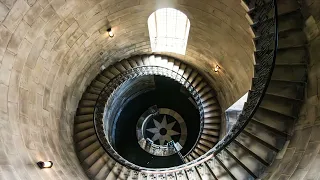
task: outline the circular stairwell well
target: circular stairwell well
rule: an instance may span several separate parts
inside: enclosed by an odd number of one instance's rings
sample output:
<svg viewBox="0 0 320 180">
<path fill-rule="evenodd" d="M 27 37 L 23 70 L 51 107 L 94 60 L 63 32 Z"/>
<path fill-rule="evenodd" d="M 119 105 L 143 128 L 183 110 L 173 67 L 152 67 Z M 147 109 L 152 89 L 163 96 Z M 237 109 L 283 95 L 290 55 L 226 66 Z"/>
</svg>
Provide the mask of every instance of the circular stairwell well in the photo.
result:
<svg viewBox="0 0 320 180">
<path fill-rule="evenodd" d="M 303 100 L 306 80 L 306 63 L 307 57 L 306 46 L 307 40 L 302 30 L 302 20 L 299 4 L 295 1 L 249 0 L 245 0 L 241 3 L 248 12 L 248 17 L 254 36 L 256 63 L 254 67 L 255 72 L 247 102 L 237 122 L 229 132 L 219 141 L 219 135 L 221 119 L 221 110 L 214 91 L 197 70 L 173 58 L 157 55 L 134 56 L 110 66 L 96 77 L 85 91 L 79 104 L 75 119 L 74 140 L 79 159 L 84 170 L 91 179 L 247 179 L 268 178 L 267 168 L 271 165 L 275 158 L 284 152 L 292 134 L 293 127 Z M 164 113 L 159 113 L 161 109 L 169 109 L 167 115 L 174 111 L 180 116 L 172 116 L 164 118 Z M 173 97 L 165 97 L 172 94 L 183 103 L 183 109 L 179 109 Z M 188 132 L 182 136 L 182 129 L 184 123 Z M 172 146 L 170 139 L 184 146 Z M 166 136 L 169 129 L 175 131 L 170 136 Z M 194 139 L 188 146 L 187 138 Z M 130 140 L 130 144 L 124 144 L 125 140 Z M 197 124 L 190 128 L 190 122 Z M 186 142 L 182 143 L 181 138 L 186 138 Z M 138 140 L 145 140 L 140 145 Z M 166 85 L 173 88 L 166 89 Z M 194 115 L 195 118 L 187 119 Z"/>
<path fill-rule="evenodd" d="M 79 159 L 91 178 L 105 177 L 109 171 L 124 168 L 128 165 L 137 170 L 141 168 L 168 168 L 178 166 L 195 159 L 206 153 L 218 142 L 221 118 L 221 110 L 214 91 L 208 84 L 198 71 L 178 60 L 170 57 L 157 55 L 135 56 L 121 61 L 107 68 L 96 77 L 83 95 L 78 108 L 75 123 L 75 141 Z M 178 147 L 170 146 L 171 141 Z M 155 111 L 149 112 L 150 107 Z M 159 130 L 155 131 L 158 126 Z"/>
</svg>

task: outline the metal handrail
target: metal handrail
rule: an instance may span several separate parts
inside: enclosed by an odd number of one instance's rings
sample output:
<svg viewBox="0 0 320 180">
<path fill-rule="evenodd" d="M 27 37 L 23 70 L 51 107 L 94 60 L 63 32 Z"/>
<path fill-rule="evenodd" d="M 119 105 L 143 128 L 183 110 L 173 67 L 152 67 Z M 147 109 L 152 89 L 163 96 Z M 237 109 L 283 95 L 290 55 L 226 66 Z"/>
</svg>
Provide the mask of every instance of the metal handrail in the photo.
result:
<svg viewBox="0 0 320 180">
<path fill-rule="evenodd" d="M 200 115 L 200 129 L 197 140 L 197 143 L 202 133 L 204 124 L 204 109 L 199 95 L 193 86 L 183 76 L 176 72 L 164 67 L 158 66 L 140 66 L 131 69 L 119 75 L 111 80 L 103 89 L 100 93 L 97 100 L 94 111 L 94 128 L 97 134 L 99 142 L 107 153 L 121 164 L 129 167 L 135 170 L 141 170 L 143 167 L 138 166 L 126 160 L 117 153 L 112 147 L 108 137 L 104 136 L 106 135 L 105 131 L 103 127 L 103 118 L 102 114 L 104 111 L 104 106 L 107 102 L 106 100 L 112 96 L 113 92 L 118 86 L 126 81 L 140 76 L 151 75 L 162 75 L 171 78 L 186 87 L 197 103 Z M 107 96 L 104 96 L 103 93 L 107 93 Z"/>
<path fill-rule="evenodd" d="M 269 26 L 265 26 L 262 32 L 261 37 L 267 37 L 261 44 L 256 44 L 256 47 L 259 46 L 260 50 L 255 53 L 262 59 L 256 58 L 261 61 L 258 62 L 255 70 L 258 72 L 256 79 L 253 82 L 253 91 L 249 91 L 248 99 L 238 120 L 236 123 L 223 139 L 218 142 L 213 148 L 203 155 L 195 160 L 179 166 L 167 168 L 146 168 L 135 165 L 131 163 L 124 165 L 132 169 L 146 173 L 158 174 L 173 173 L 171 172 L 183 171 L 203 163 L 207 161 L 216 156 L 232 142 L 243 130 L 249 122 L 257 110 L 260 105 L 268 87 L 272 74 L 275 64 L 276 57 L 277 53 L 278 43 L 278 21 L 277 4 L 277 0 L 272 0 L 269 4 L 262 0 L 256 0 L 255 3 L 257 5 L 270 6 L 257 13 L 259 13 L 258 21 L 262 22 L 268 19 L 268 13 L 273 10 L 272 27 L 271 26 L 269 21 Z M 275 28 L 274 29 L 274 33 L 270 33 L 271 28 Z M 274 47 L 270 49 L 271 43 L 274 43 Z M 270 8 L 270 11 L 267 9 Z"/>
</svg>

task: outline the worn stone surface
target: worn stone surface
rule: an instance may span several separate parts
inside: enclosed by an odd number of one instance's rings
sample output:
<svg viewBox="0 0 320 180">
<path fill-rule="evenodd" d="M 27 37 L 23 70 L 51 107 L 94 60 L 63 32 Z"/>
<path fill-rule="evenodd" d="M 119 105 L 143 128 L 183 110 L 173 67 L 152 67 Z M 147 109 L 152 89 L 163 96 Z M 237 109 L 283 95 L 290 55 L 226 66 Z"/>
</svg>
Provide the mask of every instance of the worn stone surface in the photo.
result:
<svg viewBox="0 0 320 180">
<path fill-rule="evenodd" d="M 305 13 L 305 25 L 304 30 L 309 42 L 308 48 L 310 57 L 308 65 L 308 83 L 305 90 L 305 99 L 301 109 L 300 116 L 296 123 L 295 130 L 288 147 L 295 150 L 295 154 L 300 155 L 295 158 L 290 159 L 289 164 L 283 160 L 279 161 L 279 166 L 284 166 L 288 170 L 286 170 L 276 174 L 271 170 L 268 171 L 272 174 L 269 179 L 280 179 L 285 176 L 291 180 L 318 180 L 320 177 L 320 173 L 319 169 L 320 165 L 320 128 L 319 124 L 320 120 L 319 112 L 320 102 L 320 55 L 319 51 L 320 47 L 320 35 L 319 31 L 320 19 L 320 1 L 314 0 L 305 0 L 301 1 L 306 5 L 302 9 Z"/>
<path fill-rule="evenodd" d="M 253 74 L 253 45 L 248 23 L 245 17 L 245 11 L 237 0 L 186 0 L 182 1 L 162 0 L 127 0 L 123 1 L 105 0 L 0 0 L 0 126 L 0 179 L 77 179 L 87 179 L 80 166 L 72 146 L 73 120 L 77 105 L 83 91 L 93 78 L 97 75 L 102 64 L 110 64 L 124 58 L 137 54 L 151 53 L 147 22 L 148 16 L 158 8 L 173 7 L 185 13 L 191 21 L 191 27 L 186 56 L 169 53 L 164 53 L 180 59 L 196 67 L 204 73 L 217 91 L 221 107 L 225 109 L 246 92 L 250 87 Z M 41 160 L 54 160 L 53 169 L 41 171 L 37 168 L 35 162 Z M 111 26 L 115 34 L 114 38 L 109 38 L 106 32 L 99 31 L 106 26 Z M 218 64 L 222 67 L 220 73 L 214 73 L 213 68 Z M 301 155 L 303 160 L 309 157 Z M 295 162 L 289 167 L 296 167 Z M 103 56 L 98 55 L 103 51 Z M 297 153 L 296 160 L 300 157 Z"/>
</svg>

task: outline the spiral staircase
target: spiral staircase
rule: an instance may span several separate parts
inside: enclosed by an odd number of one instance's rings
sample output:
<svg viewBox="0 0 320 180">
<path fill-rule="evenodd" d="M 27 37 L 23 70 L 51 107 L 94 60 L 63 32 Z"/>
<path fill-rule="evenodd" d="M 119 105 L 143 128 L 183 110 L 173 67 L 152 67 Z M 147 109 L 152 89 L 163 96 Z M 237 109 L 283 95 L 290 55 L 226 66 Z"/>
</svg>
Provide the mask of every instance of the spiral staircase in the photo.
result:
<svg viewBox="0 0 320 180">
<path fill-rule="evenodd" d="M 78 157 L 83 168 L 90 179 L 102 180 L 127 179 L 243 179 L 263 179 L 263 173 L 272 163 L 275 158 L 280 158 L 287 146 L 304 97 L 304 88 L 306 83 L 307 53 L 306 45 L 307 40 L 302 29 L 303 23 L 299 5 L 297 1 L 289 0 L 243 0 L 242 4 L 248 13 L 248 20 L 251 25 L 254 36 L 255 50 L 255 57 L 254 76 L 252 80 L 252 86 L 249 92 L 248 99 L 237 122 L 225 137 L 219 137 L 221 117 L 221 110 L 213 89 L 200 72 L 175 58 L 159 55 L 141 55 L 125 59 L 110 66 L 101 72 L 86 89 L 79 103 L 74 123 L 74 142 Z M 200 118 L 200 131 L 197 141 L 191 151 L 181 158 L 182 164 L 174 167 L 160 168 L 147 168 L 136 165 L 126 160 L 118 154 L 112 144 L 108 134 L 108 128 L 112 127 L 112 120 L 105 121 L 106 107 L 112 108 L 112 103 L 115 99 L 114 94 L 119 90 L 121 85 L 131 79 L 148 75 L 156 75 L 168 77 L 184 86 L 192 96 L 198 107 Z"/>
</svg>

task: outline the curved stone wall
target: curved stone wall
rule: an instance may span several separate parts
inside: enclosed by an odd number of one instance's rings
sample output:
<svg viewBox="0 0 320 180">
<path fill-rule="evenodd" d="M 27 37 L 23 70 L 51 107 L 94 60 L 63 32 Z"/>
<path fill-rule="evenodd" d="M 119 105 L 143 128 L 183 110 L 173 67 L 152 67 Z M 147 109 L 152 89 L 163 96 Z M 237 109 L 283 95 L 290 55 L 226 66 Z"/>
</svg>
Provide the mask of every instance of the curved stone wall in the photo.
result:
<svg viewBox="0 0 320 180">
<path fill-rule="evenodd" d="M 107 65 L 134 54 L 151 53 L 147 27 L 147 18 L 155 10 L 162 7 L 173 7 L 185 13 L 191 21 L 191 28 L 186 56 L 171 55 L 188 62 L 202 71 L 208 76 L 218 93 L 218 97 L 224 110 L 249 89 L 251 83 L 253 63 L 252 53 L 253 49 L 252 38 L 245 15 L 239 1 L 231 0 L 217 0 L 213 1 L 203 0 L 196 1 L 192 0 L 165 0 L 161 1 L 151 0 L 125 0 L 121 1 L 109 0 L 10 0 L 0 2 L 0 109 L 1 138 L 0 147 L 0 179 L 86 179 L 80 167 L 74 152 L 72 138 L 73 117 L 79 100 L 85 88 L 99 72 L 102 64 Z M 53 160 L 55 165 L 49 170 L 39 170 L 35 163 L 39 160 Z M 114 30 L 115 36 L 112 40 L 100 29 L 107 25 L 111 25 Z M 221 70 L 218 74 L 213 72 L 213 67 L 217 64 L 221 65 Z"/>
</svg>

